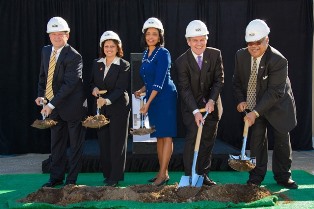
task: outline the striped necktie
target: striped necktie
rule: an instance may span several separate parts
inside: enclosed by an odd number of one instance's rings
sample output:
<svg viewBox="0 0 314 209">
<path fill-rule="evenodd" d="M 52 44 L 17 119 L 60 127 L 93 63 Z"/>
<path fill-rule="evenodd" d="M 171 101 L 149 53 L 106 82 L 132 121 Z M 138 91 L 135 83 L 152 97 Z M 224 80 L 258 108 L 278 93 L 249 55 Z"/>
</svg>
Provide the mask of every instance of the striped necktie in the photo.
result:
<svg viewBox="0 0 314 209">
<path fill-rule="evenodd" d="M 254 58 L 251 72 L 248 84 L 247 91 L 247 101 L 248 109 L 253 110 L 256 104 L 256 91 L 257 73 L 257 67 L 256 58 Z"/>
<path fill-rule="evenodd" d="M 56 56 L 57 52 L 58 51 L 54 50 L 51 57 L 50 57 L 48 73 L 46 87 L 46 98 L 50 101 L 52 100 L 54 96 L 52 86 L 52 82 L 55 69 L 56 63 Z"/>
</svg>

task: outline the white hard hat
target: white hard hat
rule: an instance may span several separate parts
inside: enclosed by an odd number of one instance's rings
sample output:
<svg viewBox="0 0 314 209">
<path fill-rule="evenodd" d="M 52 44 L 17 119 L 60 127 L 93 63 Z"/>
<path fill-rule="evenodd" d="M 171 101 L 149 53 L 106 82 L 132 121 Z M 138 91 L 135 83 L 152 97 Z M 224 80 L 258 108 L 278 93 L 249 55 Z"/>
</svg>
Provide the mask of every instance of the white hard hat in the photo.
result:
<svg viewBox="0 0 314 209">
<path fill-rule="evenodd" d="M 257 41 L 265 37 L 270 33 L 270 29 L 264 21 L 259 19 L 254 19 L 256 20 L 252 20 L 248 25 L 246 29 L 245 37 L 245 41 L 248 42 L 252 42 Z"/>
<path fill-rule="evenodd" d="M 67 23 L 63 18 L 59 17 L 54 17 L 50 19 L 47 25 L 47 33 L 58 32 L 67 31 L 65 32 L 70 32 L 70 29 Z"/>
<path fill-rule="evenodd" d="M 111 40 L 116 40 L 120 43 L 118 44 L 121 44 L 121 41 L 117 33 L 116 33 L 112 31 L 105 31 L 102 35 L 100 39 L 100 44 L 99 42 L 100 47 L 102 47 L 102 43 L 105 41 L 110 39 Z"/>
<path fill-rule="evenodd" d="M 160 20 L 154 17 L 150 17 L 152 18 L 147 19 L 144 24 L 142 30 L 143 34 L 144 32 L 144 30 L 148 28 L 156 28 L 161 30 L 161 33 L 164 33 L 164 29 L 162 24 Z"/>
<path fill-rule="evenodd" d="M 186 38 L 190 37 L 194 37 L 201 36 L 209 34 L 209 33 L 206 26 L 202 21 L 198 20 L 192 20 L 188 25 L 186 29 L 186 33 L 185 36 Z"/>
</svg>

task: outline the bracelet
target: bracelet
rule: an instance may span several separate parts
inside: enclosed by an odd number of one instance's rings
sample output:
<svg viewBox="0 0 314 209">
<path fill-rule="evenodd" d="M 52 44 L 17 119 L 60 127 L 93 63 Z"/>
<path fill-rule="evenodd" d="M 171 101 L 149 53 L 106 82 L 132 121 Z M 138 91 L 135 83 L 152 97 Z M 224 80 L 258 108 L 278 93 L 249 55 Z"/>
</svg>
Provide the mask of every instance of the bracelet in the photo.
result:
<svg viewBox="0 0 314 209">
<path fill-rule="evenodd" d="M 251 111 L 254 112 L 256 116 L 257 119 L 259 116 L 260 116 L 258 112 L 255 110 Z"/>
</svg>

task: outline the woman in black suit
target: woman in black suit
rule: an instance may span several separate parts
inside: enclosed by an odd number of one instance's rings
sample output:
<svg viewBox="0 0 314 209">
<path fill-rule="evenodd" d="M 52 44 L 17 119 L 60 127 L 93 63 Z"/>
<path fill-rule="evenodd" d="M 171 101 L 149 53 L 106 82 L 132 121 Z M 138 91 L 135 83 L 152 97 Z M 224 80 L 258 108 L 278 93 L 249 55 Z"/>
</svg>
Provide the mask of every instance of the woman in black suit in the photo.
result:
<svg viewBox="0 0 314 209">
<path fill-rule="evenodd" d="M 110 120 L 109 124 L 97 130 L 98 139 L 100 148 L 100 163 L 101 161 L 103 175 L 105 179 L 104 181 L 107 186 L 117 186 L 119 181 L 124 180 L 124 172 L 126 159 L 127 143 L 129 115 L 130 113 L 129 96 L 127 90 L 129 86 L 130 79 L 129 62 L 128 62 L 121 58 L 123 56 L 122 43 L 118 35 L 112 31 L 105 31 L 100 39 L 100 46 L 101 50 L 99 59 L 94 60 L 92 70 L 92 74 L 90 83 L 92 94 L 97 100 L 97 107 L 100 108 L 100 113 L 106 116 Z M 105 94 L 100 95 L 100 90 L 107 90 Z"/>
</svg>

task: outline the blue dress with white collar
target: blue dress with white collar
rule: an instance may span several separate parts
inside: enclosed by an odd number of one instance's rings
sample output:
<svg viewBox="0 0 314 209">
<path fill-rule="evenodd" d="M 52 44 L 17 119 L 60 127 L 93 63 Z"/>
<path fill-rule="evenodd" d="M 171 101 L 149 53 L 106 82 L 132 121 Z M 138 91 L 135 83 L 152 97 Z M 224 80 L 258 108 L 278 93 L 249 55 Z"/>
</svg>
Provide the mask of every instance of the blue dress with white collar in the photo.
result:
<svg viewBox="0 0 314 209">
<path fill-rule="evenodd" d="M 148 114 L 150 125 L 155 127 L 156 131 L 150 135 L 152 137 L 175 137 L 177 134 L 177 123 L 176 119 L 177 111 L 177 91 L 172 79 L 170 75 L 171 59 L 169 51 L 165 48 L 161 47 L 156 47 L 150 56 L 148 58 L 148 50 L 145 49 L 140 70 L 140 74 L 144 82 L 146 89 L 146 98 L 149 98 L 152 91 L 153 90 L 159 91 L 157 95 L 152 101 L 148 110 Z"/>
</svg>

